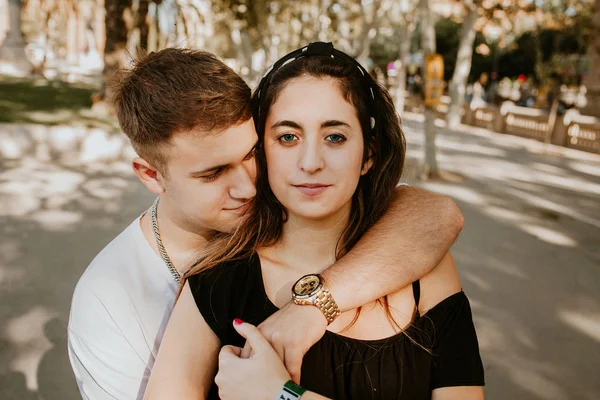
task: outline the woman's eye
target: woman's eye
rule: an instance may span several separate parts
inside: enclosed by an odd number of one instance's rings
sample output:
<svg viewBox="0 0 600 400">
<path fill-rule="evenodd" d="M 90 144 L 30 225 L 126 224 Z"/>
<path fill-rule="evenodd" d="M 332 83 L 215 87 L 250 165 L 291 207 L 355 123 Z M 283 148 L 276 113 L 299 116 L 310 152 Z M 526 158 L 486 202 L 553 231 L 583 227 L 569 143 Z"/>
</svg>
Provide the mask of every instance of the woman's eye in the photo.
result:
<svg viewBox="0 0 600 400">
<path fill-rule="evenodd" d="M 291 134 L 284 134 L 279 137 L 279 141 L 286 143 L 290 143 L 295 141 L 297 139 L 295 135 Z"/>
<path fill-rule="evenodd" d="M 338 134 L 331 134 L 327 136 L 326 140 L 332 143 L 340 143 L 345 141 L 347 139 L 343 136 Z"/>
</svg>

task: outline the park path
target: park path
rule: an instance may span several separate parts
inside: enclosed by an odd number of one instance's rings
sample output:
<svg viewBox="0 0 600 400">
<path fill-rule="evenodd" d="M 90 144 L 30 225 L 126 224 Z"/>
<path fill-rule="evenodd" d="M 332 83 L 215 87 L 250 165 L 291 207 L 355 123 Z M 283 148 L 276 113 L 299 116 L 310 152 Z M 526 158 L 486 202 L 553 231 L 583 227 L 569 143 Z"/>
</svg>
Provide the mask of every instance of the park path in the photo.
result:
<svg viewBox="0 0 600 400">
<path fill-rule="evenodd" d="M 419 115 L 406 114 L 404 124 L 409 150 L 405 181 L 454 197 L 465 215 L 465 227 L 453 249 L 465 291 L 470 297 L 486 371 L 486 398 L 494 400 L 513 399 L 599 399 L 600 383 L 597 379 L 600 362 L 600 156 L 542 144 L 524 139 L 464 126 L 453 132 L 440 127 L 438 145 L 440 166 L 458 180 L 418 182 L 415 169 L 422 155 L 422 123 Z M 72 291 L 81 273 L 97 252 L 149 205 L 153 197 L 138 183 L 129 168 L 122 146 L 114 145 L 115 157 L 66 157 L 11 150 L 0 161 L 0 399 L 26 399 L 65 400 L 79 398 L 68 362 L 65 331 Z M 0 125 L 0 134 L 15 130 L 15 125 Z M 21 126 L 17 129 L 27 132 L 33 128 Z"/>
</svg>

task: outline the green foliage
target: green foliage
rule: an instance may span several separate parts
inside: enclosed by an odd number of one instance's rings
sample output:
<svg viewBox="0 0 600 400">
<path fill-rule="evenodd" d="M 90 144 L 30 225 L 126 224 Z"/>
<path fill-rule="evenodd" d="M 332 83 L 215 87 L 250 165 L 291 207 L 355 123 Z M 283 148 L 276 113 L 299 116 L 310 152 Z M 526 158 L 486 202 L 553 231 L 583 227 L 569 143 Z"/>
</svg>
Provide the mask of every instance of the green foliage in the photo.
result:
<svg viewBox="0 0 600 400">
<path fill-rule="evenodd" d="M 444 78 L 447 82 L 451 79 L 454 72 L 460 40 L 460 34 L 462 23 L 453 20 L 448 18 L 446 18 L 439 21 L 436 25 L 436 43 L 437 53 L 441 54 L 444 60 Z"/>
<path fill-rule="evenodd" d="M 112 127 L 113 121 L 97 117 L 90 111 L 92 94 L 97 91 L 98 87 L 68 84 L 58 81 L 19 79 L 0 79 L 0 122 L 23 123 L 39 123 L 49 125 L 79 123 L 86 126 L 105 127 Z"/>
</svg>

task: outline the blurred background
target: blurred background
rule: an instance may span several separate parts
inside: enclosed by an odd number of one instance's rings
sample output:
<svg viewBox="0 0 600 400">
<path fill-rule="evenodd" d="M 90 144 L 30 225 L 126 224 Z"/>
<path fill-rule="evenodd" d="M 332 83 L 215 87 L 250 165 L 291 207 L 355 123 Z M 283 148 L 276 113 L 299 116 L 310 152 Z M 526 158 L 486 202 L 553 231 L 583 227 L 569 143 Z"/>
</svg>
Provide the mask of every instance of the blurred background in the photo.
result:
<svg viewBox="0 0 600 400">
<path fill-rule="evenodd" d="M 71 296 L 77 280 L 96 253 L 151 204 L 152 197 L 137 180 L 129 167 L 132 151 L 106 103 L 105 81 L 116 68 L 129 65 L 138 54 L 171 46 L 196 47 L 215 53 L 254 87 L 269 65 L 286 53 L 314 40 L 330 41 L 359 60 L 393 94 L 409 145 L 403 181 L 454 197 L 465 215 L 465 227 L 453 250 L 464 287 L 471 300 L 486 372 L 487 399 L 600 399 L 600 89 L 600 0 L 141 0 L 0 0 L 0 399 L 79 399 L 66 351 L 66 330 Z"/>
</svg>

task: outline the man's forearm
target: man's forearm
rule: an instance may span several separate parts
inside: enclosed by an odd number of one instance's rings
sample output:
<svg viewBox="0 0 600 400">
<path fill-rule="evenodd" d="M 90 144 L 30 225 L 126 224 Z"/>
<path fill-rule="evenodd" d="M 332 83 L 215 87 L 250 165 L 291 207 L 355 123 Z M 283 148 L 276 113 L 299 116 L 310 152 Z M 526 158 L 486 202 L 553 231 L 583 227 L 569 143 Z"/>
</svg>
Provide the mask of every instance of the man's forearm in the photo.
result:
<svg viewBox="0 0 600 400">
<path fill-rule="evenodd" d="M 375 300 L 385 295 L 393 293 L 419 279 L 431 271 L 441 260 L 448 251 L 463 227 L 463 217 L 456 203 L 448 197 L 435 194 L 418 188 L 405 186 L 396 188 L 396 195 L 385 215 L 366 233 L 350 252 L 324 272 L 323 276 L 342 311 L 353 309 Z"/>
</svg>

